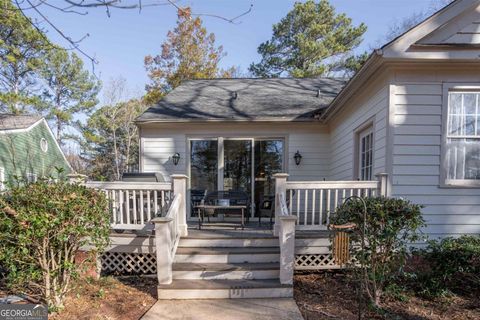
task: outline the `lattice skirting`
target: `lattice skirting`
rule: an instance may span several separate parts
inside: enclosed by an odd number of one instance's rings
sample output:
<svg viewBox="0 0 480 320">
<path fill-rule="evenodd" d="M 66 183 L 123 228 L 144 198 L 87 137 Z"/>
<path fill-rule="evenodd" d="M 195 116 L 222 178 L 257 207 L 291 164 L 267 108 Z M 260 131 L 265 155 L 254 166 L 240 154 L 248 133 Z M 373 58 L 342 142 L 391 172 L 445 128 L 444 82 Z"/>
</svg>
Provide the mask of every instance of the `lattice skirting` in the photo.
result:
<svg viewBox="0 0 480 320">
<path fill-rule="evenodd" d="M 311 270 L 332 269 L 338 269 L 343 267 L 339 265 L 335 262 L 335 260 L 332 253 L 327 254 L 304 254 L 296 255 L 295 260 L 295 270 Z"/>
<path fill-rule="evenodd" d="M 156 258 L 154 254 L 146 253 L 137 253 L 115 252 L 104 252 L 101 257 L 101 261 L 102 273 L 106 274 L 125 275 L 137 275 L 156 274 Z"/>
</svg>

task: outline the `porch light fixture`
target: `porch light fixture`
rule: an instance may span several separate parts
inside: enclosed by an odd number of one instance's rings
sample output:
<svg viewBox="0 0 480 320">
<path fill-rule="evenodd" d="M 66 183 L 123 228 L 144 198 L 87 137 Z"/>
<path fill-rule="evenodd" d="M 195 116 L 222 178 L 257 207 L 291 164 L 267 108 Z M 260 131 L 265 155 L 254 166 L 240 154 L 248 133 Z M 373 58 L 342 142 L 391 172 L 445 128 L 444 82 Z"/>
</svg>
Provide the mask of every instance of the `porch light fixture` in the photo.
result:
<svg viewBox="0 0 480 320">
<path fill-rule="evenodd" d="M 173 164 L 176 166 L 177 165 L 178 165 L 180 159 L 180 155 L 177 151 L 172 157 Z"/>
<path fill-rule="evenodd" d="M 300 165 L 302 157 L 302 156 L 298 150 L 297 151 L 294 156 L 295 162 L 295 163 L 297 166 Z"/>
</svg>

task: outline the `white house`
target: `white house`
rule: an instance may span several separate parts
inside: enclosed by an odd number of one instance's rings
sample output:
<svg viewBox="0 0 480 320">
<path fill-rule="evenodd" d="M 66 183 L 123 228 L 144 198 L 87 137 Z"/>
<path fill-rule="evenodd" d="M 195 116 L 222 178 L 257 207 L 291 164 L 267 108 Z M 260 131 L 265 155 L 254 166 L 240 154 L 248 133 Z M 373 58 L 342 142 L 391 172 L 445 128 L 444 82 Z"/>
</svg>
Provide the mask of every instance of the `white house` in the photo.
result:
<svg viewBox="0 0 480 320">
<path fill-rule="evenodd" d="M 480 0 L 457 0 L 402 35 L 373 52 L 359 72 L 350 79 L 222 79 L 186 81 L 136 119 L 140 132 L 140 167 L 142 172 L 159 172 L 172 183 L 90 183 L 93 187 L 106 189 L 112 203 L 112 227 L 118 229 L 143 229 L 167 200 L 172 200 L 162 218 L 155 218 L 155 236 L 125 233 L 112 237 L 112 243 L 102 262 L 104 268 L 116 271 L 156 272 L 159 280 L 159 299 L 292 297 L 292 277 L 294 269 L 327 269 L 341 267 L 337 250 L 331 253 L 328 227 L 330 214 L 350 195 L 382 195 L 407 198 L 425 206 L 423 211 L 428 227 L 424 230 L 431 238 L 480 233 Z M 247 231 L 210 229 L 198 230 L 188 220 L 196 221 L 196 203 L 203 195 L 216 191 L 240 191 L 248 195 L 247 214 L 251 216 L 268 215 L 267 203 L 274 204 L 274 229 L 250 227 Z"/>
<path fill-rule="evenodd" d="M 190 188 L 210 191 L 240 188 L 248 191 L 257 207 L 261 198 L 273 190 L 265 186 L 270 174 L 277 172 L 287 172 L 291 181 L 310 180 L 372 180 L 377 173 L 388 173 L 388 195 L 407 198 L 425 205 L 424 212 L 428 227 L 426 232 L 432 236 L 441 236 L 480 233 L 480 62 L 480 0 L 457 0 L 373 53 L 360 71 L 351 79 L 224 79 L 187 81 L 137 119 L 141 138 L 140 167 L 143 172 L 161 172 L 167 177 L 171 174 L 186 174 L 190 179 Z M 270 159 L 273 148 L 278 155 L 274 166 L 264 158 Z M 295 165 L 294 156 L 298 150 L 302 157 L 300 164 Z M 173 164 L 172 157 L 176 152 L 181 156 L 178 165 Z"/>
</svg>

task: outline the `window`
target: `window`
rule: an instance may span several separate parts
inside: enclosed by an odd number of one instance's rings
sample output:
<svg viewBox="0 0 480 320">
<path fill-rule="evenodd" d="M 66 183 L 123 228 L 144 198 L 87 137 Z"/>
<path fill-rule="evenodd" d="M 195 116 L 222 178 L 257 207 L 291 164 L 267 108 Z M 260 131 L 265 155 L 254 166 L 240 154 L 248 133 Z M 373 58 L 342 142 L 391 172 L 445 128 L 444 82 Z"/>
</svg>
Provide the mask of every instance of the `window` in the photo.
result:
<svg viewBox="0 0 480 320">
<path fill-rule="evenodd" d="M 45 138 L 41 138 L 40 143 L 41 150 L 44 152 L 47 152 L 48 150 L 48 143 L 46 139 Z"/>
<path fill-rule="evenodd" d="M 26 181 L 29 183 L 33 183 L 37 181 L 37 175 L 33 173 L 27 173 L 26 176 Z"/>
<path fill-rule="evenodd" d="M 372 180 L 373 174 L 373 127 L 371 126 L 366 129 L 360 132 L 358 136 L 359 137 L 358 146 L 358 171 L 358 178 L 361 180 Z"/>
<path fill-rule="evenodd" d="M 474 183 L 480 183 L 480 107 L 479 102 L 480 96 L 480 92 L 468 91 L 448 91 L 448 110 L 446 122 L 446 136 L 444 148 L 444 159 L 446 184 L 459 184 L 466 185 Z"/>
<path fill-rule="evenodd" d="M 6 190 L 5 189 L 5 173 L 4 168 L 0 167 L 0 191 Z"/>
</svg>

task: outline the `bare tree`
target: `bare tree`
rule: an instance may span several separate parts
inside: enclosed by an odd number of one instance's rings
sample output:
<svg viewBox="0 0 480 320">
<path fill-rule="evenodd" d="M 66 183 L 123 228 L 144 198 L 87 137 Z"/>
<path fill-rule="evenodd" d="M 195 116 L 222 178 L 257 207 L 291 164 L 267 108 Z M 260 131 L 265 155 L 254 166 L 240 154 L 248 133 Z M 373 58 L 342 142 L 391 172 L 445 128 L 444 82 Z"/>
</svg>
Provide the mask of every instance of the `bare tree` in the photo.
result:
<svg viewBox="0 0 480 320">
<path fill-rule="evenodd" d="M 140 12 L 145 9 L 153 7 L 172 6 L 179 10 L 183 10 L 184 6 L 181 0 L 133 0 L 129 1 L 115 0 L 0 0 L 1 1 L 13 2 L 17 6 L 15 10 L 19 10 L 24 14 L 37 19 L 28 19 L 34 27 L 40 31 L 43 25 L 47 25 L 47 27 L 57 33 L 67 44 L 67 49 L 74 50 L 92 62 L 92 69 L 98 62 L 95 57 L 86 52 L 81 48 L 80 43 L 90 35 L 86 34 L 78 39 L 74 39 L 67 34 L 58 26 L 57 22 L 49 18 L 46 13 L 46 9 L 52 9 L 65 14 L 84 15 L 88 15 L 90 10 L 99 9 L 105 10 L 107 17 L 111 16 L 114 10 L 137 10 Z M 254 4 L 251 4 L 249 8 L 243 12 L 233 17 L 226 17 L 219 14 L 209 13 L 191 13 L 192 16 L 205 16 L 223 20 L 229 23 L 240 23 L 240 18 L 250 13 Z"/>
</svg>

